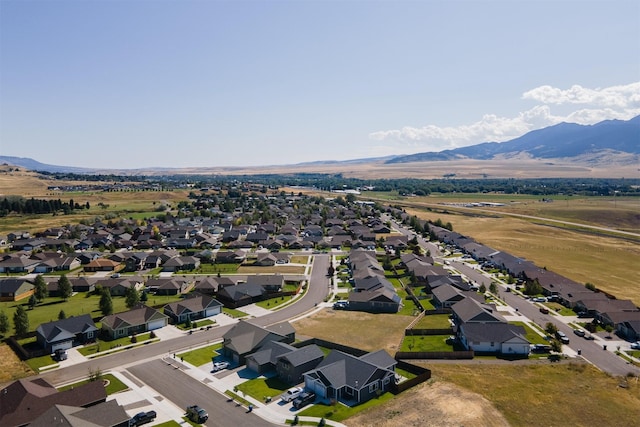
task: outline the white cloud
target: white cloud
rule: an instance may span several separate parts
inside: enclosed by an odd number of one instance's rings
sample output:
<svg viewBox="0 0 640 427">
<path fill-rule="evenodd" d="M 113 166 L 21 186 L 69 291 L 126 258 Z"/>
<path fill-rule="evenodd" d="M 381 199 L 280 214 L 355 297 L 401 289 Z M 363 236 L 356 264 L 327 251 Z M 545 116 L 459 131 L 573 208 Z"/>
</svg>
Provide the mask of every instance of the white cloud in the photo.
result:
<svg viewBox="0 0 640 427">
<path fill-rule="evenodd" d="M 524 93 L 521 98 L 533 100 L 546 104 L 587 104 L 597 107 L 603 107 L 621 109 L 640 107 L 640 81 L 626 85 L 621 85 L 600 89 L 601 88 L 593 89 L 585 88 L 579 85 L 573 85 L 570 89 L 564 90 L 546 85 L 538 87 Z"/>
<path fill-rule="evenodd" d="M 640 81 L 627 85 L 614 86 L 602 89 L 590 89 L 575 85 L 566 91 L 546 85 L 538 87 L 524 93 L 521 98 L 542 103 L 526 111 L 518 113 L 515 117 L 501 117 L 491 114 L 485 114 L 482 119 L 472 124 L 455 127 L 440 127 L 432 124 L 420 127 L 404 127 L 400 129 L 375 131 L 369 134 L 369 138 L 378 141 L 393 141 L 402 143 L 405 147 L 411 145 L 420 150 L 440 151 L 485 142 L 502 142 L 521 136 L 527 132 L 563 122 L 569 122 L 583 124 L 593 124 L 604 120 L 615 119 L 628 120 L 640 114 Z M 583 104 L 586 108 L 575 110 L 565 115 L 554 115 L 549 105 L 571 104 Z"/>
</svg>

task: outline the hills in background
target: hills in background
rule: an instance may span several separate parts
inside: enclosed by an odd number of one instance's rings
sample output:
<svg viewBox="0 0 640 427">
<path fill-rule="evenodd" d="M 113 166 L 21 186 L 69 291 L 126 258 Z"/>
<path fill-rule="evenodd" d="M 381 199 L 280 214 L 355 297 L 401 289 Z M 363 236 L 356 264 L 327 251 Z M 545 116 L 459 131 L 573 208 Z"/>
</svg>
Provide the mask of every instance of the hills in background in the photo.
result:
<svg viewBox="0 0 640 427">
<path fill-rule="evenodd" d="M 426 161 L 435 161 L 458 160 L 464 158 L 480 160 L 489 160 L 499 156 L 516 156 L 525 154 L 529 157 L 542 159 L 573 158 L 583 158 L 590 155 L 597 159 L 605 152 L 614 153 L 640 154 L 640 115 L 628 121 L 612 120 L 605 121 L 592 125 L 582 125 L 570 123 L 563 123 L 530 132 L 518 138 L 500 143 L 490 142 L 439 152 L 429 152 L 395 157 L 386 163 L 400 163 Z"/>
<path fill-rule="evenodd" d="M 51 165 L 28 158 L 0 156 L 0 162 L 36 171 L 88 174 L 156 175 L 185 173 L 198 174 L 238 174 L 311 172 L 342 173 L 353 176 L 374 173 L 384 178 L 405 177 L 425 178 L 426 170 L 432 170 L 428 177 L 438 177 L 444 174 L 462 177 L 486 176 L 497 177 L 520 177 L 543 176 L 554 177 L 571 176 L 580 177 L 595 176 L 594 171 L 599 170 L 597 175 L 615 177 L 636 177 L 640 168 L 640 115 L 628 121 L 608 120 L 592 125 L 563 123 L 530 132 L 518 138 L 500 143 L 488 142 L 451 150 L 374 158 L 357 159 L 342 161 L 317 161 L 292 165 L 253 167 L 167 168 L 121 169 L 101 169 Z M 458 169 L 466 173 L 457 173 Z"/>
</svg>

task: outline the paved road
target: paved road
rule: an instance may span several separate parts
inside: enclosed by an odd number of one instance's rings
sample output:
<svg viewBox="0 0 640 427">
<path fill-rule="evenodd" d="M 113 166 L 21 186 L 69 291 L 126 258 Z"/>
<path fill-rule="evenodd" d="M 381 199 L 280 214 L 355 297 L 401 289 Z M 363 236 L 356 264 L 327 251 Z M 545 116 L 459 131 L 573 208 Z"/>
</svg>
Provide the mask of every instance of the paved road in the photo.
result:
<svg viewBox="0 0 640 427">
<path fill-rule="evenodd" d="M 244 407 L 238 406 L 216 391 L 204 384 L 197 381 L 179 369 L 175 369 L 158 358 L 126 369 L 148 386 L 162 394 L 162 396 L 181 408 L 196 404 L 208 411 L 209 419 L 206 423 L 207 427 L 250 426 L 269 426 L 273 425 L 252 413 L 248 413 Z"/>
<path fill-rule="evenodd" d="M 553 323 L 558 329 L 566 334 L 570 340 L 568 347 L 574 351 L 581 350 L 582 357 L 603 371 L 615 376 L 623 376 L 630 372 L 640 375 L 640 369 L 630 364 L 610 351 L 606 351 L 602 348 L 608 341 L 598 338 L 594 340 L 587 340 L 574 334 L 572 328 L 555 316 L 541 313 L 538 306 L 516 294 L 501 290 L 500 298 L 513 308 L 517 308 L 520 315 L 529 319 L 543 328 L 549 322 Z M 487 287 L 492 280 L 478 270 L 458 261 L 453 261 L 452 266 L 470 279 L 480 284 L 484 282 Z M 608 345 L 608 350 L 614 350 L 612 345 Z"/>
<path fill-rule="evenodd" d="M 89 372 L 99 370 L 104 372 L 114 368 L 135 364 L 141 361 L 175 353 L 211 342 L 219 341 L 222 337 L 232 326 L 215 327 L 208 331 L 198 331 L 190 335 L 186 334 L 182 337 L 171 340 L 163 341 L 88 361 L 39 375 L 54 385 L 76 380 L 87 377 Z M 314 308 L 316 304 L 322 302 L 329 291 L 329 280 L 326 276 L 330 260 L 330 256 L 326 254 L 314 255 L 313 265 L 308 289 L 304 296 L 295 303 L 269 314 L 252 320 L 252 322 L 262 326 L 277 323 L 294 318 Z"/>
</svg>

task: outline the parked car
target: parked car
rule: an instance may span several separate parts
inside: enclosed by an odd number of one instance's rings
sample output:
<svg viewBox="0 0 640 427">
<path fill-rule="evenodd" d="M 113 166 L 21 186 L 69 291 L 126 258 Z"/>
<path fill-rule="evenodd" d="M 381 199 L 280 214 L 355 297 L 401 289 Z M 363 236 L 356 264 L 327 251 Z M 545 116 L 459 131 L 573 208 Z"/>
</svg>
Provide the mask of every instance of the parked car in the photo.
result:
<svg viewBox="0 0 640 427">
<path fill-rule="evenodd" d="M 56 349 L 52 355 L 52 356 L 54 360 L 59 361 L 67 360 L 68 356 L 67 351 L 64 349 Z"/>
<path fill-rule="evenodd" d="M 547 299 L 544 297 L 535 297 L 531 300 L 534 302 L 538 302 L 540 303 L 547 302 Z"/>
<path fill-rule="evenodd" d="M 221 361 L 219 362 L 213 362 L 213 367 L 211 371 L 212 372 L 217 372 L 221 370 L 225 369 L 229 367 L 229 363 L 225 361 Z"/>
<path fill-rule="evenodd" d="M 531 346 L 531 352 L 536 353 L 550 353 L 552 349 L 553 348 L 549 345 L 539 344 L 535 344 Z"/>
<path fill-rule="evenodd" d="M 580 329 L 574 329 L 574 334 L 578 335 L 576 336 L 584 337 L 586 333 L 584 330 Z"/>
<path fill-rule="evenodd" d="M 338 301 L 333 304 L 333 309 L 340 310 L 344 310 L 348 309 L 349 304 L 348 301 Z"/>
<path fill-rule="evenodd" d="M 638 341 L 636 342 L 631 344 L 631 349 L 639 349 L 640 351 L 640 341 Z"/>
<path fill-rule="evenodd" d="M 541 313 L 545 314 L 549 314 L 549 309 L 546 307 L 540 307 L 540 309 L 539 309 Z"/>
<path fill-rule="evenodd" d="M 152 410 L 147 412 L 141 412 L 135 415 L 129 421 L 129 426 L 131 427 L 135 426 L 139 426 L 153 421 L 157 416 L 156 412 Z"/>
<path fill-rule="evenodd" d="M 587 340 L 593 340 L 595 339 L 591 333 L 590 332 L 586 332 L 583 338 Z"/>
<path fill-rule="evenodd" d="M 295 398 L 293 402 L 293 406 L 295 409 L 299 409 L 309 404 L 314 402 L 316 397 L 315 393 L 311 392 L 303 392 L 296 398 Z"/>
<path fill-rule="evenodd" d="M 299 387 L 292 387 L 286 391 L 280 396 L 283 401 L 288 402 L 289 402 L 295 399 L 303 392 L 303 388 Z"/>
<path fill-rule="evenodd" d="M 205 423 L 208 419 L 208 413 L 202 408 L 197 405 L 193 405 L 186 408 L 186 415 L 188 419 L 194 422 L 199 423 Z"/>
</svg>

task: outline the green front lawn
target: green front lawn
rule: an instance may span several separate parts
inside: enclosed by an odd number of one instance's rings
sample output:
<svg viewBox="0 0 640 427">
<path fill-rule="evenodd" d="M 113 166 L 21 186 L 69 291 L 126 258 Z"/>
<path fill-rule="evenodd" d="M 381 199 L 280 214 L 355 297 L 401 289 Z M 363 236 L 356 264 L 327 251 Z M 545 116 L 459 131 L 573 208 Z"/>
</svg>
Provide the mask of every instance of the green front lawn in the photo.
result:
<svg viewBox="0 0 640 427">
<path fill-rule="evenodd" d="M 109 341 L 105 341 L 99 340 L 94 343 L 86 345 L 82 347 L 78 347 L 77 349 L 79 353 L 85 356 L 90 356 L 95 354 L 101 352 L 117 348 L 131 345 L 135 345 L 142 342 L 150 339 L 150 333 L 144 333 L 136 336 L 136 343 L 133 343 L 131 337 L 128 336 L 113 340 Z"/>
<path fill-rule="evenodd" d="M 101 378 L 110 382 L 106 387 L 107 396 L 121 391 L 127 390 L 129 386 L 127 386 L 112 374 L 104 374 Z M 58 391 L 64 391 L 88 383 L 90 379 L 87 379 L 82 381 L 72 384 L 67 385 L 63 387 L 58 388 Z"/>
<path fill-rule="evenodd" d="M 293 296 L 285 296 L 287 297 L 281 296 L 283 297 L 278 297 L 265 300 L 257 302 L 256 305 L 265 309 L 271 310 L 290 302 Z"/>
<path fill-rule="evenodd" d="M 351 407 L 338 403 L 334 405 L 316 404 L 302 411 L 297 415 L 301 416 L 308 416 L 329 419 L 335 421 L 342 421 L 360 412 L 383 403 L 390 400 L 394 397 L 391 393 L 387 392 L 376 398 L 357 406 Z"/>
<path fill-rule="evenodd" d="M 237 309 L 227 308 L 228 307 L 223 307 L 223 313 L 229 315 L 234 318 L 240 318 L 248 316 L 248 314 Z"/>
<path fill-rule="evenodd" d="M 259 377 L 245 382 L 237 386 L 237 392 L 242 398 L 243 394 L 248 395 L 259 401 L 264 401 L 266 396 L 274 399 L 278 398 L 282 393 L 290 387 L 288 384 L 276 378 L 269 378 Z"/>
<path fill-rule="evenodd" d="M 405 336 L 402 342 L 399 352 L 448 352 L 453 351 L 453 346 L 446 342 L 450 335 L 430 335 L 428 336 Z"/>
<path fill-rule="evenodd" d="M 523 322 L 517 321 L 508 322 L 514 325 L 523 326 L 526 332 L 525 338 L 532 344 L 548 344 L 544 337 L 537 332 L 531 327 L 527 324 Z"/>
<path fill-rule="evenodd" d="M 191 321 L 191 326 L 189 327 L 186 326 L 185 323 L 177 324 L 175 326 L 180 329 L 183 330 L 187 330 L 196 329 L 208 326 L 209 325 L 215 325 L 216 323 L 215 321 L 208 319 L 196 319 Z"/>
<path fill-rule="evenodd" d="M 218 350 L 222 349 L 223 343 L 221 342 L 216 344 L 205 347 L 200 348 L 183 353 L 177 355 L 177 357 L 183 359 L 189 363 L 195 366 L 201 366 L 212 362 L 212 358 L 218 356 L 219 354 Z"/>
</svg>

